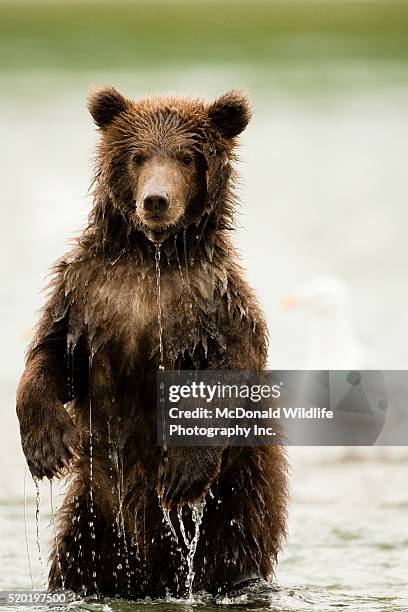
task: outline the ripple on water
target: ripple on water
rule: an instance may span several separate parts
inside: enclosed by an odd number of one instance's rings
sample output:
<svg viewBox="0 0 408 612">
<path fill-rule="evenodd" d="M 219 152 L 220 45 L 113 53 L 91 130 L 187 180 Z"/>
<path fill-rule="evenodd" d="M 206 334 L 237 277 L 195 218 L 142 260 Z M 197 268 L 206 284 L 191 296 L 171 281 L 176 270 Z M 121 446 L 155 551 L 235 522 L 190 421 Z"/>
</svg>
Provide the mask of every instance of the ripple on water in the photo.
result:
<svg viewBox="0 0 408 612">
<path fill-rule="evenodd" d="M 68 606 L 69 610 L 74 612 L 86 610 L 93 612 L 194 612 L 214 612 L 221 609 L 227 609 L 232 612 L 236 610 L 251 610 L 275 612 L 301 612 L 305 611 L 332 612 L 337 609 L 345 610 L 349 612 L 402 612 L 408 609 L 408 599 L 375 595 L 364 595 L 342 591 L 337 588 L 335 592 L 322 588 L 318 588 L 302 585 L 285 588 L 265 582 L 261 582 L 239 590 L 232 594 L 220 596 L 215 598 L 208 594 L 204 593 L 197 594 L 192 604 L 190 600 L 179 600 L 169 597 L 163 600 L 157 600 L 153 601 L 149 598 L 135 602 L 117 599 L 76 598 Z M 48 606 L 47 611 L 53 612 L 58 607 Z M 45 608 L 29 608 L 34 612 Z M 12 608 L 4 608 L 4 612 L 11 612 Z"/>
</svg>

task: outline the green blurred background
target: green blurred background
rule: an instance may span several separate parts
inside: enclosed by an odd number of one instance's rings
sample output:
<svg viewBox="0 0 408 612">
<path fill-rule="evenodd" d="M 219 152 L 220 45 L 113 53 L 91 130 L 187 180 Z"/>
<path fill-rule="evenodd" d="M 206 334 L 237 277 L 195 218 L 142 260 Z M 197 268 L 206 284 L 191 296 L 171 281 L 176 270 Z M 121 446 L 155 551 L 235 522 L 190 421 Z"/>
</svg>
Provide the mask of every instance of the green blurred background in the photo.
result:
<svg viewBox="0 0 408 612">
<path fill-rule="evenodd" d="M 24 538 L 22 485 L 24 469 L 14 409 L 14 393 L 23 365 L 23 355 L 43 299 L 40 290 L 50 264 L 68 248 L 68 238 L 78 233 L 85 223 L 92 202 L 87 193 L 92 171 L 92 150 L 98 137 L 86 109 L 85 97 L 91 83 L 110 83 L 130 97 L 168 91 L 211 99 L 232 88 L 246 89 L 255 113 L 241 140 L 238 229 L 236 238 L 250 282 L 255 288 L 268 319 L 270 331 L 270 366 L 278 369 L 317 368 L 408 369 L 406 343 L 408 328 L 407 248 L 408 72 L 408 2 L 391 0 L 263 1 L 255 0 L 127 1 L 26 1 L 0 2 L 0 146 L 2 229 L 0 245 L 2 345 L 0 376 L 0 427 L 4 434 L 0 450 L 0 566 L 0 589 L 29 587 Z M 293 466 L 289 540 L 277 574 L 281 590 L 273 597 L 276 610 L 406 610 L 407 527 L 403 509 L 408 507 L 406 484 L 407 455 L 404 449 L 349 451 L 330 449 L 304 449 L 300 455 L 289 449 Z M 317 280 L 320 288 L 312 301 L 289 313 L 282 308 L 282 298 L 289 293 L 300 296 L 307 279 Z M 35 539 L 33 486 L 29 485 L 29 542 L 36 585 L 42 584 Z M 44 541 L 50 539 L 47 488 L 44 484 L 41 531 Z M 326 317 L 313 307 L 328 300 L 334 306 Z M 330 292 L 333 282 L 342 288 L 340 301 Z"/>
<path fill-rule="evenodd" d="M 354 1 L 350 0 L 298 1 L 195 1 L 96 2 L 64 2 L 22 2 L 18 1 L 1 4 L 0 39 L 0 66 L 2 70 L 35 69 L 80 70 L 131 69 L 135 67 L 211 63 L 271 64 L 343 60 L 382 60 L 404 62 L 408 56 L 408 5 L 402 1 Z"/>
</svg>

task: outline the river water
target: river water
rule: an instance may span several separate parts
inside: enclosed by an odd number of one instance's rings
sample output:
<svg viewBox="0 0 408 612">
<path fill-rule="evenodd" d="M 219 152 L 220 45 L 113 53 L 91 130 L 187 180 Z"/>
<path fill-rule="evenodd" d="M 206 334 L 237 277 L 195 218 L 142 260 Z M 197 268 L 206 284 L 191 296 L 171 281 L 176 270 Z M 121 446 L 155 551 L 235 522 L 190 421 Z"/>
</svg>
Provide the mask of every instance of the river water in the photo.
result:
<svg viewBox="0 0 408 612">
<path fill-rule="evenodd" d="M 8 147 L 2 151 L 2 212 L 5 231 L 0 246 L 3 266 L 2 289 L 3 351 L 0 386 L 2 443 L 0 447 L 0 590 L 31 588 L 24 531 L 24 467 L 14 409 L 14 392 L 23 363 L 23 354 L 42 298 L 39 292 L 50 263 L 66 249 L 67 239 L 83 225 L 91 201 L 85 196 L 91 169 L 91 149 L 96 137 L 83 103 L 89 82 L 112 82 L 132 96 L 146 90 L 172 89 L 213 96 L 232 86 L 247 87 L 255 108 L 254 120 L 242 140 L 240 193 L 244 202 L 240 213 L 237 239 L 248 274 L 268 317 L 271 333 L 270 365 L 279 369 L 302 368 L 309 341 L 306 313 L 282 311 L 281 297 L 309 277 L 324 273 L 343 280 L 350 292 L 353 332 L 366 349 L 374 368 L 408 369 L 408 356 L 402 339 L 407 337 L 406 236 L 408 209 L 406 202 L 406 161 L 408 157 L 408 85 L 387 75 L 380 84 L 358 71 L 346 88 L 341 78 L 323 91 L 318 80 L 311 89 L 301 89 L 295 76 L 289 84 L 276 75 L 272 86 L 251 73 L 198 69 L 182 77 L 177 73 L 65 76 L 45 74 L 9 78 L 1 104 L 0 122 Z M 195 602 L 77 602 L 70 605 L 75 609 L 110 610 L 144 610 L 213 609 L 216 605 L 233 609 L 393 611 L 408 610 L 407 578 L 408 574 L 408 452 L 403 449 L 288 449 L 291 462 L 289 532 L 274 583 L 243 592 L 234 598 L 211 602 L 204 596 L 196 596 Z M 41 589 L 41 572 L 36 540 L 34 484 L 27 479 L 27 530 L 34 585 Z M 53 537 L 48 483 L 41 483 L 40 535 L 42 558 L 46 565 L 48 543 Z M 54 507 L 59 507 L 63 485 L 54 485 Z M 31 94 L 28 112 L 26 93 Z"/>
</svg>

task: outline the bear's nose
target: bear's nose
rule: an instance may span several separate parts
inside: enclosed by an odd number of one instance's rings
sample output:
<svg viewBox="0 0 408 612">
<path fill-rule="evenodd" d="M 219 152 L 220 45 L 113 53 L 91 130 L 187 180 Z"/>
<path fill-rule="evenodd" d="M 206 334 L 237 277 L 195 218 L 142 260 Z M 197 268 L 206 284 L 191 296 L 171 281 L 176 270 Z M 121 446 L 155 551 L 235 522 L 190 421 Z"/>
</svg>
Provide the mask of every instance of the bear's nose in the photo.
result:
<svg viewBox="0 0 408 612">
<path fill-rule="evenodd" d="M 169 206 L 169 199 L 168 195 L 164 192 L 156 192 L 145 194 L 143 202 L 144 210 L 154 215 L 161 215 L 166 211 Z"/>
</svg>

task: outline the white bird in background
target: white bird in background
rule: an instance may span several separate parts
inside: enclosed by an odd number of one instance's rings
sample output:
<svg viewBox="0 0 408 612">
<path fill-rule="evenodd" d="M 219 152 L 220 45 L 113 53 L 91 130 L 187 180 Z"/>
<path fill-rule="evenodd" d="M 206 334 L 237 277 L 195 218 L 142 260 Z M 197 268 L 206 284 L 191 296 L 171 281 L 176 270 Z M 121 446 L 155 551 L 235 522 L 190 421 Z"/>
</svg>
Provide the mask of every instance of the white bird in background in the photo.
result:
<svg viewBox="0 0 408 612">
<path fill-rule="evenodd" d="M 295 293 L 283 297 L 282 304 L 286 309 L 301 308 L 306 316 L 306 324 L 305 353 L 303 368 L 309 370 L 342 370 L 369 369 L 367 352 L 356 336 L 353 328 L 352 315 L 352 306 L 350 293 L 345 283 L 335 277 L 328 276 L 326 277 L 314 277 L 304 282 Z"/>
<path fill-rule="evenodd" d="M 285 296 L 282 300 L 282 306 L 288 310 L 298 308 L 303 310 L 306 318 L 306 332 L 303 370 L 363 370 L 378 369 L 369 357 L 368 351 L 359 340 L 353 328 L 352 313 L 352 301 L 349 289 L 344 282 L 335 277 L 326 276 L 324 277 L 314 277 L 302 283 L 295 293 Z M 387 411 L 387 418 L 376 444 L 389 444 L 393 440 L 397 441 L 396 432 L 402 429 L 405 436 L 408 429 L 405 411 L 395 409 Z M 369 447 L 365 450 L 355 447 L 349 447 L 342 459 L 360 459 L 364 456 L 385 460 L 393 457 L 395 453 L 388 453 L 389 449 L 379 446 L 372 452 Z"/>
</svg>

